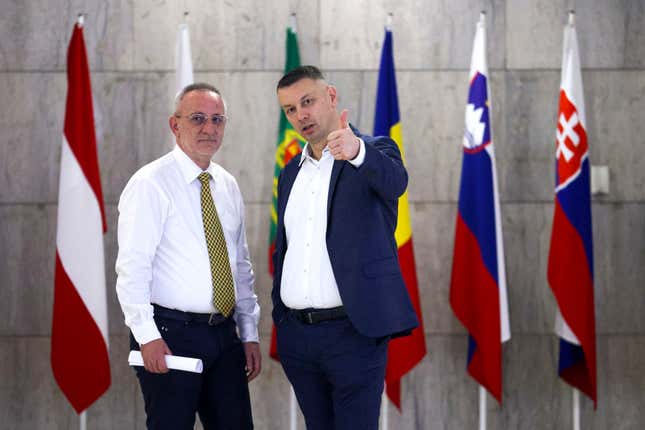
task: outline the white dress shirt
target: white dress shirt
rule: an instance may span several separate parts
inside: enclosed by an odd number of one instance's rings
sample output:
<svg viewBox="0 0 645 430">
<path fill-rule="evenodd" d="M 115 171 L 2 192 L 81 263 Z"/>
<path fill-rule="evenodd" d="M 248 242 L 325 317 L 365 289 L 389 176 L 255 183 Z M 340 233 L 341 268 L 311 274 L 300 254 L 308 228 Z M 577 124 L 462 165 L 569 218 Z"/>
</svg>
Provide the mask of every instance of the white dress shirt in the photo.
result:
<svg viewBox="0 0 645 430">
<path fill-rule="evenodd" d="M 342 302 L 331 264 L 326 243 L 327 217 L 327 205 L 330 182 L 334 159 L 328 148 L 324 148 L 320 160 L 315 160 L 310 154 L 310 148 L 308 144 L 303 149 L 299 164 L 300 168 L 290 193 L 284 215 L 287 245 L 281 280 L 280 292 L 282 301 L 288 308 L 295 309 L 317 308 L 323 309 L 341 306 Z M 359 153 L 350 163 L 357 168 L 363 163 L 365 155 L 364 142 L 360 139 Z"/>
<path fill-rule="evenodd" d="M 177 145 L 173 151 L 145 166 L 135 173 L 126 186 L 119 200 L 118 242 L 119 249 L 116 265 L 117 278 L 116 291 L 128 326 L 139 344 L 143 344 L 162 337 L 154 323 L 152 303 L 168 308 L 189 312 L 204 313 L 217 312 L 212 302 L 212 278 L 202 219 L 200 194 L 201 186 L 197 177 L 202 171 Z M 258 341 L 257 327 L 260 311 L 254 291 L 254 276 L 248 250 L 245 232 L 243 200 L 235 179 L 219 165 L 212 162 L 207 170 L 211 175 L 210 188 L 224 234 L 235 287 L 236 302 L 234 315 L 242 342 Z"/>
</svg>

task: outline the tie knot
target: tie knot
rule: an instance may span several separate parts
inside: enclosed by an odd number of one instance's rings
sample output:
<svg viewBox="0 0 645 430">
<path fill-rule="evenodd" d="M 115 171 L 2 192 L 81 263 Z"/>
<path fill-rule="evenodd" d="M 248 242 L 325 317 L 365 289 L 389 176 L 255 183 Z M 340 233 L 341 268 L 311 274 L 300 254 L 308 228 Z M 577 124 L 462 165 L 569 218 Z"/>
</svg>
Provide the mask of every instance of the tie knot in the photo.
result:
<svg viewBox="0 0 645 430">
<path fill-rule="evenodd" d="M 198 178 L 202 185 L 206 185 L 209 183 L 210 175 L 208 172 L 202 172 L 198 177 Z"/>
</svg>

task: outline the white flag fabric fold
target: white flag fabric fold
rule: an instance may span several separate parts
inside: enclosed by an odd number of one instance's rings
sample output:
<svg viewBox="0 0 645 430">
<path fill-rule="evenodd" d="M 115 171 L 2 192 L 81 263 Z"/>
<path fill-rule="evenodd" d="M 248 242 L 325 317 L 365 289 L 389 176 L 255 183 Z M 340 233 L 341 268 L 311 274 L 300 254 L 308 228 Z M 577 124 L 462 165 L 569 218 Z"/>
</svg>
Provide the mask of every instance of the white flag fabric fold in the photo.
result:
<svg viewBox="0 0 645 430">
<path fill-rule="evenodd" d="M 176 90 L 178 94 L 185 86 L 194 83 L 192 60 L 191 55 L 190 40 L 188 28 L 187 24 L 180 24 L 177 37 L 175 62 L 176 68 Z"/>
</svg>

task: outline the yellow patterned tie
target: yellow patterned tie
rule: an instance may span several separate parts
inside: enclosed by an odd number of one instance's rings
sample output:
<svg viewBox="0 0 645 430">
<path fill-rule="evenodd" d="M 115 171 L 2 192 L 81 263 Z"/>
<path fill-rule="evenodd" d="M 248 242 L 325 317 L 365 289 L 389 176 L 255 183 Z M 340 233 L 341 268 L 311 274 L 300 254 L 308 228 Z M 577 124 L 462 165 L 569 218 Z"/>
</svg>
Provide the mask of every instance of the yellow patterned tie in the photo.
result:
<svg viewBox="0 0 645 430">
<path fill-rule="evenodd" d="M 206 172 L 202 172 L 198 178 L 201 183 L 201 204 L 204 228 L 210 263 L 213 287 L 213 302 L 216 308 L 225 316 L 230 316 L 233 310 L 235 303 L 235 296 L 232 276 L 226 244 L 222 228 L 212 197 L 209 184 L 210 174 Z"/>
</svg>

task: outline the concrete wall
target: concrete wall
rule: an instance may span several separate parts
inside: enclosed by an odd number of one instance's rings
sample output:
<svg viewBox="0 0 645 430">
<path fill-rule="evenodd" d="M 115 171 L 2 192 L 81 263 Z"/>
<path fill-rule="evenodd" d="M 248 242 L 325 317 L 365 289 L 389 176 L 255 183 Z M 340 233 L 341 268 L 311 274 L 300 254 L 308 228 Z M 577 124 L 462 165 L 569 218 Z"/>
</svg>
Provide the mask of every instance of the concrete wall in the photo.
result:
<svg viewBox="0 0 645 430">
<path fill-rule="evenodd" d="M 449 308 L 448 297 L 468 72 L 475 25 L 481 8 L 488 12 L 493 122 L 501 196 L 513 339 L 504 346 L 504 407 L 500 407 L 489 398 L 489 429 L 570 429 L 571 392 L 557 376 L 557 341 L 552 332 L 555 304 L 545 276 L 553 206 L 553 155 L 563 26 L 568 8 L 576 8 L 592 164 L 610 166 L 611 194 L 593 198 L 599 393 L 598 411 L 586 399 L 581 402 L 583 429 L 637 429 L 645 425 L 645 209 L 645 2 L 641 0 L 369 0 L 254 1 L 68 0 L 2 0 L 0 22 L 0 374 L 0 427 L 15 429 L 74 429 L 78 419 L 55 384 L 49 362 L 58 174 L 66 87 L 66 49 L 77 12 L 88 12 L 85 34 L 94 90 L 98 148 L 109 230 L 105 238 L 112 373 L 112 388 L 89 411 L 88 429 L 140 429 L 144 427 L 142 400 L 136 380 L 126 363 L 127 333 L 114 291 L 118 197 L 128 178 L 138 167 L 168 151 L 171 141 L 166 122 L 174 86 L 174 45 L 177 25 L 188 8 L 196 79 L 214 82 L 228 98 L 231 117 L 224 147 L 215 158 L 237 177 L 246 201 L 248 236 L 257 275 L 257 289 L 263 308 L 261 331 L 265 353 L 270 335 L 270 286 L 266 258 L 271 182 L 279 112 L 273 89 L 284 64 L 284 34 L 290 12 L 297 12 L 302 62 L 320 65 L 339 88 L 341 106 L 350 108 L 350 120 L 365 132 L 372 129 L 378 63 L 386 14 L 392 11 L 401 116 L 410 177 L 409 194 L 428 355 L 403 381 L 403 414 L 390 410 L 390 429 L 474 429 L 477 422 L 477 387 L 465 372 L 466 334 Z M 280 367 L 265 357 L 263 374 L 251 387 L 257 429 L 288 429 L 288 385 Z"/>
</svg>

